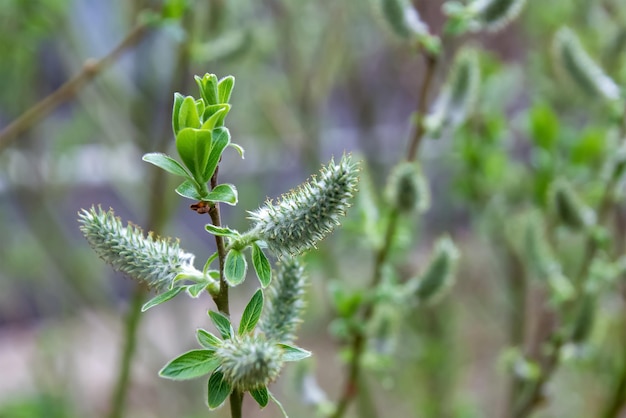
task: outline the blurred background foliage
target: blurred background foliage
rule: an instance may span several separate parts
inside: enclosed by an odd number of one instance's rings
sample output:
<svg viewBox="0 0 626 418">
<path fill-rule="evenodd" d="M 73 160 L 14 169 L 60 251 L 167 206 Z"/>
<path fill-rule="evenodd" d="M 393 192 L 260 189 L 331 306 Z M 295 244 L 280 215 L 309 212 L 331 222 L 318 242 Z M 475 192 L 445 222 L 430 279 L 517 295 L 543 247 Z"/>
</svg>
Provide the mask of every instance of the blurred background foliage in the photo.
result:
<svg viewBox="0 0 626 418">
<path fill-rule="evenodd" d="M 173 150 L 170 116 L 173 92 L 191 93 L 194 74 L 234 75 L 237 81 L 229 123 L 233 139 L 247 150 L 243 161 L 232 151 L 220 165 L 221 179 L 237 185 L 241 201 L 236 210 L 224 207 L 224 223 L 246 230 L 245 210 L 298 184 L 332 156 L 351 151 L 367 162 L 367 176 L 375 189 L 382 187 L 390 167 L 403 155 L 424 66 L 416 50 L 395 38 L 386 26 L 377 1 L 333 0 L 205 0 L 152 1 L 148 0 L 5 0 L 0 3 L 0 124 L 2 128 L 67 80 L 115 48 L 132 28 L 161 14 L 166 18 L 148 26 L 118 59 L 46 117 L 33 123 L 0 156 L 0 418 L 105 416 L 121 345 L 122 314 L 126 309 L 133 284 L 97 260 L 78 231 L 76 212 L 95 203 L 113 207 L 122 218 L 146 226 L 152 207 L 159 205 L 165 235 L 180 237 L 182 247 L 201 256 L 211 254 L 213 245 L 202 226 L 208 221 L 195 213 L 174 192 L 174 178 L 152 176 L 155 168 L 140 161 L 144 152 Z M 467 121 L 452 135 L 424 143 L 421 158 L 432 192 L 432 208 L 418 225 L 405 225 L 394 259 L 409 272 L 425 263 L 434 237 L 446 231 L 453 235 L 463 254 L 456 287 L 436 309 L 416 308 L 413 323 L 396 332 L 392 347 L 376 349 L 367 363 L 370 395 L 360 397 L 354 416 L 368 417 L 369 398 L 390 416 L 461 417 L 498 417 L 506 404 L 507 362 L 524 329 L 524 320 L 542 307 L 517 299 L 526 292 L 516 287 L 522 236 L 535 211 L 546 207 L 549 186 L 556 177 L 567 178 L 587 203 L 596 207 L 602 196 L 604 166 L 621 142 L 614 125 L 623 111 L 584 95 L 557 72 L 551 48 L 553 34 L 565 23 L 578 34 L 587 50 L 621 86 L 626 86 L 626 8 L 621 0 L 530 0 L 520 18 L 501 32 L 466 37 L 478 52 L 482 76 L 479 98 Z M 206 417 L 201 387 L 157 379 L 156 372 L 169 357 L 193 346 L 192 330 L 205 324 L 209 300 L 178 299 L 146 314 L 129 397 L 129 417 Z M 307 260 L 312 282 L 299 345 L 314 351 L 318 383 L 334 399 L 342 361 L 336 350 L 342 337 L 327 285 L 358 289 L 366 284 L 372 257 L 363 245 L 359 220 L 367 206 L 353 209 L 345 229 L 331 237 Z M 624 279 L 620 272 L 620 290 L 601 297 L 588 345 L 573 351 L 556 374 L 540 416 L 597 417 L 612 390 L 617 370 L 626 369 Z M 316 416 L 305 402 L 315 390 L 294 383 L 304 370 L 288 370 L 275 385 L 292 416 Z M 443 25 L 442 1 L 415 1 L 415 6 L 435 34 Z M 566 270 L 576 271 L 582 240 L 572 235 L 559 248 Z M 616 231 L 626 236 L 624 205 L 614 210 Z M 246 404 L 248 416 L 271 417 L 279 412 Z M 395 325 L 392 312 L 379 320 L 382 335 Z M 448 62 L 444 63 L 435 83 L 443 83 Z"/>
</svg>

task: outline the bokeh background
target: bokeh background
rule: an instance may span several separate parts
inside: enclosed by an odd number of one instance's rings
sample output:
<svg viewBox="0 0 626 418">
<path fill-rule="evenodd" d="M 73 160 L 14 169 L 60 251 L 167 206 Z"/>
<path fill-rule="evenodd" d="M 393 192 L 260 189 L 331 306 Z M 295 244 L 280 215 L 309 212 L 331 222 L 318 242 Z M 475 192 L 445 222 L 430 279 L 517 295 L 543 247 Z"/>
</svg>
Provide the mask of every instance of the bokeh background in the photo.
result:
<svg viewBox="0 0 626 418">
<path fill-rule="evenodd" d="M 194 0 L 166 2 L 168 20 L 135 33 L 134 27 L 153 18 L 163 2 L 143 0 L 0 0 L 0 127 L 4 127 L 40 100 L 114 50 L 131 33 L 132 41 L 92 79 L 79 86 L 46 116 L 35 120 L 0 151 L 0 418 L 106 417 L 123 344 L 123 322 L 135 284 L 102 263 L 87 245 L 78 228 L 77 212 L 94 204 L 113 208 L 123 219 L 180 239 L 183 248 L 196 254 L 199 265 L 213 250 L 213 242 L 203 228 L 208 219 L 188 209 L 189 203 L 174 193 L 176 178 L 154 174 L 159 170 L 141 161 L 141 154 L 158 150 L 175 154 L 170 118 L 173 93 L 197 94 L 193 75 L 207 72 L 237 77 L 228 125 L 234 141 L 246 148 L 245 160 L 228 150 L 220 167 L 220 179 L 238 186 L 239 206 L 223 208 L 224 223 L 243 231 L 247 228 L 246 212 L 300 183 L 329 159 L 350 151 L 366 162 L 374 188 L 382 189 L 389 168 L 404 156 L 424 64 L 416 49 L 392 35 L 373 0 Z M 543 157 L 533 152 L 532 119 L 557 115 L 562 122 L 558 135 L 566 154 L 578 159 L 558 168 L 583 179 L 597 175 L 603 157 L 611 152 L 604 125 L 590 122 L 604 110 L 560 81 L 549 52 L 552 35 L 563 23 L 571 27 L 616 80 L 626 81 L 626 3 L 622 0 L 530 0 L 518 20 L 496 34 L 471 35 L 459 41 L 477 48 L 483 73 L 480 97 L 468 131 L 422 144 L 421 160 L 432 191 L 432 207 L 421 222 L 405 231 L 412 245 L 398 263 L 408 274 L 426 261 L 435 236 L 448 232 L 463 252 L 457 283 L 436 317 L 415 316 L 415 325 L 443 333 L 435 345 L 409 329 L 401 330 L 390 362 L 374 359 L 368 369 L 371 396 L 387 416 L 498 417 L 506 398 L 502 360 L 509 339 L 507 282 L 496 245 L 487 239 L 489 198 L 499 194 L 521 205 L 541 199 L 549 173 L 526 178 L 528 167 L 537 167 Z M 195 347 L 194 330 L 208 325 L 206 313 L 213 301 L 180 297 L 143 314 L 128 400 L 128 417 L 205 417 L 204 382 L 168 382 L 156 376 L 161 365 L 177 354 Z M 334 333 L 327 284 L 337 279 L 356 287 L 366 287 L 373 254 L 364 246 L 351 218 L 307 260 L 311 282 L 306 316 L 298 342 L 314 354 L 310 369 L 330 400 L 337 397 L 341 373 L 341 341 Z M 559 372 L 550 386 L 551 401 L 538 417 L 591 417 L 604 401 L 614 370 L 622 364 L 609 355 L 576 358 Z M 294 417 L 316 416 L 303 400 L 297 377 L 306 372 L 290 366 L 272 388 Z M 603 304 L 604 331 L 618 329 L 613 338 L 623 338 L 624 297 L 613 297 Z M 443 22 L 442 1 L 415 1 L 423 20 L 438 34 Z M 252 293 L 257 282 L 250 280 L 232 292 L 237 313 Z M 465 143 L 478 125 L 486 145 L 476 157 Z M 273 404 L 261 412 L 250 402 L 245 405 L 246 416 L 279 417 Z M 443 372 L 442 380 L 432 383 L 422 371 L 429 363 Z M 447 405 L 438 412 L 424 412 L 434 399 Z M 363 416 L 369 406 L 360 404 L 351 416 Z M 445 65 L 437 75 L 435 86 L 445 81 Z M 210 416 L 228 416 L 227 407 Z"/>
</svg>

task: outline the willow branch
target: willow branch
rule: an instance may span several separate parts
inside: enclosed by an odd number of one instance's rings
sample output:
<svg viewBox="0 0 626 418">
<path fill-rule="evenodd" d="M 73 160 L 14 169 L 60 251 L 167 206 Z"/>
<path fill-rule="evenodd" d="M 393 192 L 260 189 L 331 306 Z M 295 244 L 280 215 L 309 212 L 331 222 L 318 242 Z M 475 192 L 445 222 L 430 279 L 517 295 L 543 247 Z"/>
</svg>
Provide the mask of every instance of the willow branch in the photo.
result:
<svg viewBox="0 0 626 418">
<path fill-rule="evenodd" d="M 360 377 L 361 359 L 366 347 L 366 335 L 361 331 L 357 331 L 354 336 L 350 345 L 352 356 L 349 364 L 346 378 L 335 410 L 329 418 L 340 418 L 344 416 L 348 407 L 358 392 L 358 384 Z M 406 157 L 408 161 L 413 161 L 417 158 L 419 147 L 425 132 L 422 121 L 427 109 L 429 95 L 437 62 L 437 56 L 425 54 L 426 66 L 424 77 L 419 90 L 416 117 L 417 121 L 409 142 L 409 146 Z M 388 259 L 392 244 L 397 228 L 399 215 L 397 210 L 393 209 L 389 217 L 389 221 L 386 228 L 383 244 L 376 253 L 372 276 L 369 288 L 375 288 L 380 284 L 383 274 L 383 269 Z M 372 318 L 374 311 L 374 302 L 369 302 L 363 307 L 360 323 L 366 323 Z"/>
<path fill-rule="evenodd" d="M 79 91 L 88 83 L 112 64 L 118 60 L 122 53 L 139 42 L 147 32 L 147 25 L 141 24 L 130 31 L 124 39 L 110 52 L 99 60 L 87 59 L 79 73 L 59 87 L 59 88 L 24 112 L 24 113 L 0 131 L 0 152 L 4 149 L 21 134 L 47 115 L 60 105 L 74 98 Z"/>
</svg>

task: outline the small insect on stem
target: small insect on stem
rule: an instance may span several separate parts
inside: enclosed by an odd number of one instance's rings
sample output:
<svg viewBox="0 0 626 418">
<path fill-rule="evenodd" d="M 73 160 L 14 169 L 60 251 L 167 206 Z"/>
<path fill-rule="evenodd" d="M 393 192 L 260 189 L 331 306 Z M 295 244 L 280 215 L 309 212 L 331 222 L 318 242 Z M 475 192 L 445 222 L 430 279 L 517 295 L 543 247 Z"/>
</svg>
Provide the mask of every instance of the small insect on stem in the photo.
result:
<svg viewBox="0 0 626 418">
<path fill-rule="evenodd" d="M 191 205 L 190 204 L 190 209 L 197 212 L 199 214 L 204 214 L 209 213 L 210 210 L 212 206 L 212 203 L 204 201 L 198 201 L 198 202 Z"/>
</svg>

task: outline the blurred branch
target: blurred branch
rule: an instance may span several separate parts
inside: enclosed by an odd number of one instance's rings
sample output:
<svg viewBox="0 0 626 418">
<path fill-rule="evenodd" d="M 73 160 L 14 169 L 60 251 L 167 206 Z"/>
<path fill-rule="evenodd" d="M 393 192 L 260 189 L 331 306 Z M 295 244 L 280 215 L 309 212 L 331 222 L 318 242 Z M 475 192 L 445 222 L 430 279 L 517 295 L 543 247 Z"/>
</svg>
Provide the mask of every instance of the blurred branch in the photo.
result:
<svg viewBox="0 0 626 418">
<path fill-rule="evenodd" d="M 360 379 L 360 372 L 361 360 L 366 347 L 366 335 L 360 330 L 354 337 L 350 346 L 352 356 L 348 368 L 347 376 L 336 408 L 330 418 L 340 418 L 344 416 L 351 402 L 357 394 L 358 383 Z M 417 123 L 410 140 L 407 155 L 407 161 L 414 161 L 417 157 L 420 144 L 425 132 L 422 122 L 423 116 L 427 110 L 429 93 L 432 86 L 434 72 L 438 61 L 436 56 L 425 53 L 426 69 L 419 90 L 416 114 Z M 382 245 L 376 253 L 372 276 L 369 288 L 374 289 L 381 283 L 384 268 L 389 256 L 397 229 L 399 215 L 399 211 L 395 208 L 391 210 Z M 374 314 L 374 302 L 369 302 L 363 307 L 360 323 L 367 324 Z"/>
<path fill-rule="evenodd" d="M 6 148 L 19 135 L 28 129 L 51 112 L 60 105 L 74 98 L 79 91 L 89 82 L 112 64 L 118 60 L 122 53 L 139 42 L 143 38 L 146 33 L 148 28 L 148 24 L 139 24 L 129 32 L 123 40 L 109 53 L 100 59 L 90 59 L 86 60 L 80 72 L 49 95 L 31 107 L 15 120 L 3 129 L 0 133 L 0 152 Z"/>
</svg>

